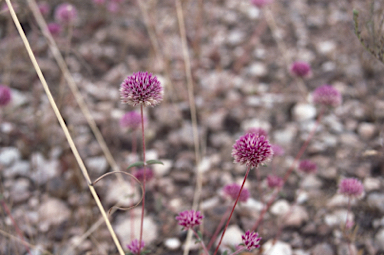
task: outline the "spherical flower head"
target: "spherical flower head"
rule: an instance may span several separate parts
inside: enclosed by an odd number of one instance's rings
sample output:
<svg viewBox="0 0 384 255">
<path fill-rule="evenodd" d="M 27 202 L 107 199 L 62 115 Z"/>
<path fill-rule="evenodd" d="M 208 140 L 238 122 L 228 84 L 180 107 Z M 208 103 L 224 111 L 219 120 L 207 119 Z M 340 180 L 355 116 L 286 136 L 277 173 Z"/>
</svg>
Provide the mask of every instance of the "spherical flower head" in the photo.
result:
<svg viewBox="0 0 384 255">
<path fill-rule="evenodd" d="M 146 181 L 150 181 L 154 176 L 154 174 L 153 170 L 147 167 L 143 168 L 141 168 L 135 171 L 133 175 L 141 182 L 145 181 L 144 180 L 144 171 L 145 173 Z"/>
<path fill-rule="evenodd" d="M 136 130 L 140 128 L 141 122 L 141 115 L 135 111 L 130 111 L 123 115 L 121 119 L 120 120 L 120 126 L 123 128 L 127 128 L 132 130 Z"/>
<path fill-rule="evenodd" d="M 48 27 L 49 32 L 53 35 L 51 36 L 58 36 L 61 32 L 62 28 L 61 30 L 61 25 L 57 23 L 50 23 L 47 25 Z"/>
<path fill-rule="evenodd" d="M 268 138 L 268 133 L 265 129 L 261 128 L 249 128 L 246 133 L 251 133 L 258 134 L 260 136 L 265 136 L 265 138 Z"/>
<path fill-rule="evenodd" d="M 178 224 L 186 229 L 192 228 L 201 224 L 202 220 L 204 217 L 201 213 L 200 211 L 189 210 L 185 210 L 187 211 L 180 212 L 178 216 L 174 219 L 178 220 Z"/>
<path fill-rule="evenodd" d="M 127 245 L 127 247 L 130 251 L 130 252 L 134 254 L 138 254 L 140 249 L 140 251 L 143 250 L 143 249 L 145 245 L 144 241 L 141 241 L 141 246 L 139 245 L 139 241 L 136 239 L 135 239 L 130 243 L 132 244 Z"/>
<path fill-rule="evenodd" d="M 267 178 L 267 184 L 269 188 L 280 188 L 282 187 L 284 183 L 282 178 L 278 176 L 274 175 L 268 175 Z"/>
<path fill-rule="evenodd" d="M 358 198 L 362 197 L 362 196 L 364 192 L 364 187 L 363 185 L 358 179 L 354 178 L 344 178 L 340 183 L 338 192 L 344 195 L 351 197 Z"/>
<path fill-rule="evenodd" d="M 283 149 L 280 145 L 274 144 L 272 144 L 271 147 L 273 151 L 273 155 L 276 156 L 281 156 L 285 154 L 285 152 L 284 147 Z"/>
<path fill-rule="evenodd" d="M 296 61 L 298 62 L 295 62 L 291 65 L 290 70 L 292 74 L 297 76 L 300 77 L 305 77 L 309 76 L 311 72 L 311 68 L 309 64 L 305 62 L 300 61 Z"/>
<path fill-rule="evenodd" d="M 42 2 L 38 4 L 38 7 L 42 15 L 44 16 L 48 15 L 48 14 L 50 10 L 50 8 L 49 4 L 45 2 Z"/>
<path fill-rule="evenodd" d="M 257 232 L 251 232 L 248 230 L 242 237 L 243 243 L 248 251 L 250 251 L 254 249 L 254 248 L 258 248 L 260 247 L 259 243 L 262 238 L 261 237 L 257 237 L 259 236 Z"/>
<path fill-rule="evenodd" d="M 9 104 L 11 100 L 11 91 L 9 87 L 2 85 L 0 85 L 0 106 L 5 106 Z"/>
<path fill-rule="evenodd" d="M 145 72 L 137 72 L 126 78 L 121 85 L 120 91 L 122 102 L 135 106 L 141 104 L 145 106 L 154 106 L 158 104 L 162 101 L 163 97 L 163 89 L 161 85 L 156 76 L 152 75 L 151 73 Z"/>
<path fill-rule="evenodd" d="M 262 8 L 267 5 L 271 3 L 272 3 L 273 0 L 251 0 L 251 3 L 257 7 L 260 8 Z"/>
<path fill-rule="evenodd" d="M 234 162 L 237 163 L 244 164 L 249 167 L 257 167 L 259 164 L 270 160 L 273 154 L 273 151 L 270 144 L 267 139 L 263 136 L 258 136 L 260 134 L 248 133 L 243 136 L 239 138 L 233 146 L 232 155 L 234 158 Z"/>
<path fill-rule="evenodd" d="M 317 164 L 312 161 L 308 160 L 302 160 L 299 164 L 299 170 L 303 171 L 302 172 L 310 174 L 311 173 L 316 173 L 317 169 Z"/>
<path fill-rule="evenodd" d="M 323 85 L 319 87 L 313 92 L 313 100 L 315 104 L 320 104 L 325 106 L 329 106 L 336 107 L 340 105 L 342 100 L 340 92 L 331 86 L 329 85 Z"/>
<path fill-rule="evenodd" d="M 224 193 L 228 196 L 233 200 L 235 201 L 236 200 L 241 188 L 241 186 L 235 183 L 234 184 L 230 184 L 226 185 L 223 189 Z M 244 187 L 241 192 L 239 199 L 239 201 L 244 202 L 246 202 L 250 196 L 250 194 L 249 190 Z"/>
<path fill-rule="evenodd" d="M 55 11 L 55 18 L 58 22 L 66 24 L 73 23 L 77 17 L 78 16 L 77 9 L 72 5 L 68 3 L 63 3 L 58 6 Z"/>
</svg>

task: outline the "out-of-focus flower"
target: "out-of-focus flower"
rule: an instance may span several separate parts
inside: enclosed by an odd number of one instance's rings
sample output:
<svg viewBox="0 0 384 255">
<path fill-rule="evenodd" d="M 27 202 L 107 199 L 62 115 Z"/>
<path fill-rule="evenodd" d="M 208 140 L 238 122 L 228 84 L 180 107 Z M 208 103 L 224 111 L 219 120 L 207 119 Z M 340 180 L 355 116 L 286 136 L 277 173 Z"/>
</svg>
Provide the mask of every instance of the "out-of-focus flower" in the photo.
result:
<svg viewBox="0 0 384 255">
<path fill-rule="evenodd" d="M 186 211 L 180 212 L 178 216 L 175 218 L 178 222 L 179 225 L 182 226 L 186 229 L 192 228 L 201 224 L 202 220 L 205 217 L 199 212 L 201 211 L 187 210 Z"/>
<path fill-rule="evenodd" d="M 78 15 L 77 9 L 71 4 L 67 3 L 63 3 L 58 6 L 55 11 L 55 18 L 58 22 L 66 24 L 68 24 L 72 23 L 77 19 Z"/>
<path fill-rule="evenodd" d="M 93 0 L 93 3 L 96 5 L 104 5 L 105 4 L 105 0 Z"/>
<path fill-rule="evenodd" d="M 11 100 L 11 91 L 9 87 L 4 85 L 0 85 L 0 106 L 5 106 L 9 104 Z"/>
<path fill-rule="evenodd" d="M 60 24 L 56 23 L 50 23 L 47 25 L 48 27 L 49 32 L 53 35 L 51 36 L 58 36 L 61 32 L 62 29 Z"/>
<path fill-rule="evenodd" d="M 311 72 L 311 68 L 309 64 L 306 62 L 301 61 L 297 61 L 292 64 L 290 70 L 292 74 L 301 77 L 305 77 L 309 76 Z"/>
<path fill-rule="evenodd" d="M 120 120 L 120 126 L 123 128 L 127 128 L 131 130 L 136 130 L 140 128 L 141 122 L 141 115 L 135 111 L 130 111 L 123 115 L 121 119 Z M 144 121 L 145 123 L 145 118 Z"/>
<path fill-rule="evenodd" d="M 250 251 L 256 248 L 258 248 L 260 247 L 259 243 L 262 238 L 261 237 L 257 237 L 259 236 L 257 232 L 250 232 L 249 230 L 243 235 L 242 236 L 243 244 L 245 245 L 246 249 Z"/>
<path fill-rule="evenodd" d="M 241 186 L 235 183 L 234 184 L 230 184 L 226 185 L 223 189 L 224 193 L 228 196 L 233 200 L 235 201 L 236 200 L 241 188 Z M 246 202 L 250 196 L 250 192 L 249 191 L 247 188 L 243 187 L 239 199 L 239 201 L 244 202 Z"/>
<path fill-rule="evenodd" d="M 260 136 L 257 134 L 252 133 L 248 133 L 238 139 L 233 146 L 232 154 L 235 163 L 245 164 L 246 166 L 253 167 L 257 167 L 261 163 L 265 162 L 271 159 L 273 152 L 271 146 L 265 136 Z"/>
<path fill-rule="evenodd" d="M 268 175 L 267 178 L 267 184 L 269 188 L 280 188 L 282 187 L 284 183 L 282 178 L 278 176 L 274 175 Z"/>
<path fill-rule="evenodd" d="M 147 167 L 143 168 L 141 168 L 135 171 L 133 175 L 141 182 L 145 181 L 144 180 L 144 171 L 146 175 L 146 180 L 147 182 L 151 180 L 154 176 L 154 174 L 153 170 Z"/>
<path fill-rule="evenodd" d="M 301 171 L 309 174 L 312 173 L 316 173 L 317 169 L 317 164 L 313 162 L 310 160 L 303 160 L 299 163 L 299 167 L 298 167 Z"/>
<path fill-rule="evenodd" d="M 145 245 L 144 241 L 141 241 L 141 245 L 139 245 L 139 241 L 136 239 L 135 239 L 130 243 L 132 244 L 127 245 L 127 247 L 130 251 L 130 252 L 134 254 L 138 254 L 139 252 L 139 251 L 143 250 L 143 249 Z"/>
<path fill-rule="evenodd" d="M 107 8 L 109 12 L 113 13 L 117 13 L 120 9 L 120 4 L 116 2 L 111 1 L 111 2 L 108 3 Z"/>
<path fill-rule="evenodd" d="M 250 128 L 245 132 L 247 133 L 251 133 L 258 134 L 260 136 L 265 136 L 265 138 L 268 138 L 268 133 L 265 129 L 261 128 Z"/>
<path fill-rule="evenodd" d="M 260 8 L 262 8 L 267 5 L 273 2 L 273 0 L 251 0 L 251 3 L 257 7 Z"/>
<path fill-rule="evenodd" d="M 313 92 L 313 99 L 314 103 L 319 104 L 326 106 L 330 106 L 335 107 L 339 106 L 341 104 L 342 98 L 340 92 L 331 86 L 329 85 L 323 85 L 319 87 Z"/>
<path fill-rule="evenodd" d="M 42 2 L 38 4 L 38 7 L 42 15 L 44 16 L 48 15 L 50 11 L 50 7 L 48 3 L 44 2 Z"/>
<path fill-rule="evenodd" d="M 281 156 L 285 154 L 285 150 L 279 145 L 275 144 L 272 144 L 271 146 L 273 153 L 274 156 Z"/>
<path fill-rule="evenodd" d="M 161 85 L 156 76 L 152 75 L 151 73 L 145 72 L 137 72 L 126 78 L 121 85 L 120 91 L 122 102 L 135 106 L 141 104 L 145 106 L 154 106 L 158 104 L 162 101 L 163 97 L 163 89 Z"/>
<path fill-rule="evenodd" d="M 344 178 L 340 183 L 338 192 L 346 196 L 352 197 L 355 198 L 359 198 L 363 196 L 364 191 L 364 187 L 363 185 L 358 179 L 354 178 Z"/>
</svg>

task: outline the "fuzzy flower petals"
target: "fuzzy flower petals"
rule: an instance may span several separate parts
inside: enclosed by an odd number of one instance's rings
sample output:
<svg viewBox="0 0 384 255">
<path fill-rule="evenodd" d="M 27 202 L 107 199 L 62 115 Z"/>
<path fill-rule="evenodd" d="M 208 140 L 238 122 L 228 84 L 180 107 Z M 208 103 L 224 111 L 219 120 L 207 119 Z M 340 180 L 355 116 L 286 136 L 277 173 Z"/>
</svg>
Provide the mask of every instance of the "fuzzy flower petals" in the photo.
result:
<svg viewBox="0 0 384 255">
<path fill-rule="evenodd" d="M 283 186 L 284 182 L 282 178 L 278 176 L 274 175 L 268 175 L 267 178 L 267 184 L 269 188 L 281 188 Z"/>
<path fill-rule="evenodd" d="M 257 237 L 259 236 L 257 232 L 251 232 L 248 230 L 243 236 L 242 234 L 242 239 L 245 246 L 247 250 L 251 251 L 252 250 L 255 248 L 259 248 L 260 247 L 259 243 L 262 238 L 261 237 Z"/>
<path fill-rule="evenodd" d="M 200 211 L 188 210 L 178 213 L 180 214 L 174 219 L 178 220 L 178 224 L 186 229 L 192 228 L 201 224 L 202 220 L 204 217 L 201 213 Z"/>
<path fill-rule="evenodd" d="M 291 65 L 290 70 L 293 75 L 300 77 L 304 77 L 309 76 L 311 72 L 311 68 L 309 64 L 305 62 L 300 61 L 296 61 L 298 62 L 295 62 Z"/>
<path fill-rule="evenodd" d="M 67 3 L 63 3 L 58 6 L 55 11 L 55 18 L 58 22 L 67 24 L 72 23 L 77 19 L 78 15 L 77 9 L 71 4 Z"/>
<path fill-rule="evenodd" d="M 136 130 L 140 128 L 141 122 L 141 115 L 135 111 L 130 111 L 123 115 L 120 120 L 120 127 L 125 128 L 127 128 L 132 130 Z"/>
<path fill-rule="evenodd" d="M 130 252 L 134 254 L 138 254 L 140 249 L 140 251 L 143 250 L 143 249 L 145 245 L 144 241 L 141 241 L 141 246 L 139 245 L 139 241 L 136 239 L 135 239 L 130 243 L 132 244 L 127 245 L 127 247 L 130 251 Z"/>
<path fill-rule="evenodd" d="M 228 196 L 233 200 L 236 200 L 241 188 L 241 186 L 235 183 L 234 184 L 230 184 L 226 185 L 223 189 L 224 193 Z M 250 196 L 250 193 L 248 189 L 244 187 L 243 186 L 239 199 L 240 202 L 246 202 Z"/>
<path fill-rule="evenodd" d="M 317 164 L 310 160 L 302 160 L 299 164 L 299 170 L 303 171 L 302 172 L 310 174 L 311 173 L 316 173 L 317 169 Z"/>
<path fill-rule="evenodd" d="M 10 88 L 4 85 L 0 85 L 0 106 L 5 106 L 9 104 L 11 100 L 11 92 Z"/>
<path fill-rule="evenodd" d="M 315 104 L 320 104 L 320 105 L 336 107 L 340 105 L 342 101 L 342 98 L 340 92 L 331 86 L 329 85 L 323 85 L 319 87 L 313 92 L 313 100 Z"/>
<path fill-rule="evenodd" d="M 354 178 L 344 178 L 340 183 L 338 192 L 342 194 L 350 197 L 359 198 L 363 196 L 364 191 L 364 187 L 363 185 L 358 179 Z"/>
</svg>

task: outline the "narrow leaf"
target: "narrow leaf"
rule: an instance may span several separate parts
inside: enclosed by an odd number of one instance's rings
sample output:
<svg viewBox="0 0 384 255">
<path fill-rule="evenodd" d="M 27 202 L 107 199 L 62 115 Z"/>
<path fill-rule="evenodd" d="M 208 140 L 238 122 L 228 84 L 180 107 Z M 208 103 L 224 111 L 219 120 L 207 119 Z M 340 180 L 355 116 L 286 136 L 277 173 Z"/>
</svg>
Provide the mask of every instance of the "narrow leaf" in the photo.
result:
<svg viewBox="0 0 384 255">
<path fill-rule="evenodd" d="M 133 167 L 139 167 L 144 166 L 144 162 L 140 161 L 139 161 L 137 162 L 136 162 L 128 166 L 127 170 Z"/>
<path fill-rule="evenodd" d="M 156 160 L 149 160 L 145 162 L 149 165 L 155 164 L 159 164 L 164 165 L 162 161 Z"/>
</svg>

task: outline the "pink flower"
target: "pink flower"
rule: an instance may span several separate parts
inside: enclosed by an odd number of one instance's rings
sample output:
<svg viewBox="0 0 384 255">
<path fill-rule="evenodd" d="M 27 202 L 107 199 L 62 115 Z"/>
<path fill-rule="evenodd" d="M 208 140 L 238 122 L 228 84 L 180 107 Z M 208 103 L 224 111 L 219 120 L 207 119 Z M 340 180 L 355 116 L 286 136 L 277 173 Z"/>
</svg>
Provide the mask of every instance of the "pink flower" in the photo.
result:
<svg viewBox="0 0 384 255">
<path fill-rule="evenodd" d="M 58 6 L 55 11 L 55 18 L 58 22 L 63 23 L 69 24 L 74 22 L 78 15 L 77 10 L 74 6 L 68 3 L 63 3 Z"/>
<path fill-rule="evenodd" d="M 144 171 L 146 175 L 146 181 L 150 181 L 154 176 L 154 174 L 153 170 L 147 167 L 145 168 L 141 168 L 135 171 L 133 175 L 141 182 L 145 181 L 144 180 Z"/>
<path fill-rule="evenodd" d="M 233 146 L 232 154 L 235 163 L 245 164 L 246 166 L 253 167 L 257 167 L 261 163 L 268 161 L 272 157 L 273 153 L 271 146 L 265 136 L 260 136 L 257 134 L 252 133 L 248 133 L 239 138 Z"/>
<path fill-rule="evenodd" d="M 48 27 L 49 32 L 53 35 L 51 36 L 58 36 L 61 32 L 61 25 L 57 23 L 50 23 L 47 25 Z"/>
<path fill-rule="evenodd" d="M 312 173 L 316 173 L 317 169 L 317 167 L 316 163 L 313 162 L 309 160 L 302 160 L 299 164 L 299 170 L 301 170 L 301 171 L 309 174 Z"/>
<path fill-rule="evenodd" d="M 268 133 L 265 129 L 261 128 L 249 128 L 246 133 L 251 133 L 258 134 L 260 136 L 265 136 L 265 138 L 268 138 Z"/>
<path fill-rule="evenodd" d="M 223 189 L 224 193 L 228 196 L 233 200 L 235 201 L 236 200 L 241 188 L 241 186 L 235 183 L 234 184 L 230 184 L 226 185 Z M 239 201 L 244 202 L 246 202 L 250 196 L 250 194 L 249 190 L 244 187 L 241 192 L 239 199 Z"/>
<path fill-rule="evenodd" d="M 342 99 L 341 96 L 340 92 L 331 86 L 329 85 L 323 85 L 319 87 L 313 92 L 313 100 L 315 104 L 320 104 L 325 106 L 329 106 L 336 107 L 341 104 Z"/>
<path fill-rule="evenodd" d="M 141 104 L 145 106 L 154 106 L 158 104 L 162 101 L 163 97 L 163 89 L 161 85 L 156 76 L 152 75 L 151 73 L 145 72 L 137 72 L 126 78 L 121 85 L 120 91 L 122 102 L 135 106 Z"/>
<path fill-rule="evenodd" d="M 178 220 L 178 224 L 186 229 L 192 228 L 201 224 L 202 220 L 204 217 L 205 216 L 201 215 L 200 211 L 189 210 L 185 210 L 187 211 L 180 212 L 178 216 L 174 219 Z"/>
<path fill-rule="evenodd" d="M 132 244 L 127 245 L 127 247 L 130 251 L 130 252 L 134 254 L 138 254 L 139 252 L 139 250 L 142 251 L 145 245 L 144 241 L 141 241 L 141 245 L 139 245 L 139 241 L 136 239 L 135 239 L 130 243 Z"/>
<path fill-rule="evenodd" d="M 282 178 L 278 176 L 274 175 L 268 175 L 267 178 L 267 184 L 269 188 L 280 188 L 282 187 L 284 183 Z"/>
<path fill-rule="evenodd" d="M 311 71 L 311 68 L 309 64 L 305 62 L 299 61 L 297 61 L 292 64 L 290 69 L 291 73 L 297 76 L 301 77 L 305 77 L 309 75 Z"/>
<path fill-rule="evenodd" d="M 276 144 L 272 144 L 271 146 L 273 153 L 274 156 L 281 156 L 285 154 L 285 150 L 280 146 Z"/>
<path fill-rule="evenodd" d="M 273 0 L 251 0 L 251 3 L 257 7 L 260 8 L 262 8 L 267 5 L 271 3 L 272 3 Z"/>
<path fill-rule="evenodd" d="M 9 87 L 4 85 L 0 85 L 0 106 L 5 106 L 9 104 L 11 100 L 11 91 Z"/>
<path fill-rule="evenodd" d="M 123 128 L 127 128 L 133 130 L 140 128 L 141 122 L 141 115 L 135 111 L 130 111 L 132 112 L 126 112 L 128 113 L 124 114 L 120 120 L 120 126 Z"/>
<path fill-rule="evenodd" d="M 49 14 L 50 8 L 49 4 L 45 2 L 42 2 L 38 4 L 38 7 L 42 15 L 45 16 Z"/>
<path fill-rule="evenodd" d="M 258 233 L 256 232 L 250 232 L 249 230 L 244 234 L 246 235 L 242 235 L 242 239 L 245 246 L 247 250 L 251 251 L 252 250 L 255 248 L 259 248 L 260 247 L 259 243 L 262 238 L 260 237 L 258 237 Z"/>
<path fill-rule="evenodd" d="M 363 195 L 364 191 L 364 187 L 363 185 L 358 179 L 354 178 L 344 178 L 340 183 L 338 192 L 344 195 L 351 197 L 359 198 Z"/>
</svg>

